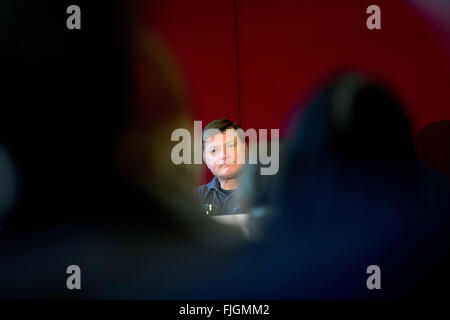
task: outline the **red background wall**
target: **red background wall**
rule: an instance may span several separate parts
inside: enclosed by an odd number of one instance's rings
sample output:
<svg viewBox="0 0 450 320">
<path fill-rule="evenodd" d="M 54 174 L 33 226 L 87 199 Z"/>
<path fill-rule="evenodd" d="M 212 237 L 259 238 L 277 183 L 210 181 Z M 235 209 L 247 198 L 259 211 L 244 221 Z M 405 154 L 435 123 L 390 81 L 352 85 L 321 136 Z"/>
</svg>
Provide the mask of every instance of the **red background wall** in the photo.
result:
<svg viewBox="0 0 450 320">
<path fill-rule="evenodd" d="M 358 69 L 376 76 L 396 93 L 406 106 L 415 133 L 432 121 L 450 119 L 450 25 L 445 18 L 450 16 L 450 5 L 438 0 L 380 1 L 359 1 L 343 0 L 339 1 L 311 0 L 297 1 L 253 0 L 195 1 L 184 0 L 168 1 L 157 0 L 149 2 L 145 15 L 150 27 L 158 34 L 173 52 L 181 69 L 188 91 L 193 115 L 196 120 L 202 120 L 204 125 L 216 118 L 225 117 L 241 122 L 242 128 L 280 128 L 282 137 L 293 112 L 300 111 L 301 101 L 333 73 L 344 69 Z M 366 25 L 366 7 L 376 3 L 381 9 L 381 30 L 367 30 Z"/>
</svg>

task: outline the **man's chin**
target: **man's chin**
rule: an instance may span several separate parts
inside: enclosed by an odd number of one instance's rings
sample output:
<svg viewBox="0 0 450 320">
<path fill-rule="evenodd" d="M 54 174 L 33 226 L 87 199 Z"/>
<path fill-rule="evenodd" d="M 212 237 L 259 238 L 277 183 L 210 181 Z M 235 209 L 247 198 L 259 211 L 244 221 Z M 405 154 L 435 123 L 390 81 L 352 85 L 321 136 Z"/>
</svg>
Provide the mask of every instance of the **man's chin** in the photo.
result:
<svg viewBox="0 0 450 320">
<path fill-rule="evenodd" d="M 229 170 L 224 170 L 224 171 L 219 173 L 217 176 L 224 179 L 229 179 L 237 177 L 237 176 L 239 172 L 237 170 L 227 171 Z"/>
</svg>

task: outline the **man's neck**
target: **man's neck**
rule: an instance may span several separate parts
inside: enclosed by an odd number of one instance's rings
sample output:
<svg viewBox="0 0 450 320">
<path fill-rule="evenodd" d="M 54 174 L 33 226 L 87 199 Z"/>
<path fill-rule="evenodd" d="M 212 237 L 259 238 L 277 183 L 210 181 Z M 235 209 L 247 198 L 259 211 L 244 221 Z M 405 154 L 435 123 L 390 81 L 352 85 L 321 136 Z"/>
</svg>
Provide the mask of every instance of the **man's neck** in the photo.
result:
<svg viewBox="0 0 450 320">
<path fill-rule="evenodd" d="M 234 177 L 232 178 L 218 178 L 218 179 L 220 183 L 220 187 L 224 190 L 234 190 L 238 188 L 239 186 L 239 181 L 238 177 Z"/>
</svg>

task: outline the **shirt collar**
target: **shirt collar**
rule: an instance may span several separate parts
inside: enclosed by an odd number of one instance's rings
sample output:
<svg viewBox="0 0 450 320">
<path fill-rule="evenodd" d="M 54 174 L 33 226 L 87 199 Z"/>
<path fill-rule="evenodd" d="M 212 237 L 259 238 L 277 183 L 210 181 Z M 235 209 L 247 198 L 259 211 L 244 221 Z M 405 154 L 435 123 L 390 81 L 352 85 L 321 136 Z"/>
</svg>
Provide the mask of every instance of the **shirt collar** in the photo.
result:
<svg viewBox="0 0 450 320">
<path fill-rule="evenodd" d="M 214 189 L 217 191 L 219 191 L 221 190 L 220 186 L 220 182 L 217 177 L 214 177 L 208 184 L 208 188 L 209 190 Z M 235 194 L 237 192 L 232 192 L 231 195 Z M 238 189 L 234 190 L 235 191 Z"/>
<path fill-rule="evenodd" d="M 210 189 L 214 189 L 218 191 L 219 191 L 220 183 L 217 177 L 214 177 L 208 184 L 208 188 Z"/>
</svg>

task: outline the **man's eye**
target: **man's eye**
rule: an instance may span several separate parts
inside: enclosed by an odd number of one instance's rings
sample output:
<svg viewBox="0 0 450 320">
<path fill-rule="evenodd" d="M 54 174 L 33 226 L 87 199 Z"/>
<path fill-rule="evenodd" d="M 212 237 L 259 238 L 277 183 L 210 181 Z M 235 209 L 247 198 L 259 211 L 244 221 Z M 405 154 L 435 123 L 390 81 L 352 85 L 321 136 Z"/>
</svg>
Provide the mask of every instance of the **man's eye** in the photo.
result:
<svg viewBox="0 0 450 320">
<path fill-rule="evenodd" d="M 227 143 L 227 148 L 233 148 L 237 145 L 234 143 L 229 143 L 228 145 Z"/>
</svg>

